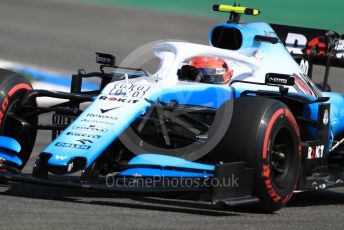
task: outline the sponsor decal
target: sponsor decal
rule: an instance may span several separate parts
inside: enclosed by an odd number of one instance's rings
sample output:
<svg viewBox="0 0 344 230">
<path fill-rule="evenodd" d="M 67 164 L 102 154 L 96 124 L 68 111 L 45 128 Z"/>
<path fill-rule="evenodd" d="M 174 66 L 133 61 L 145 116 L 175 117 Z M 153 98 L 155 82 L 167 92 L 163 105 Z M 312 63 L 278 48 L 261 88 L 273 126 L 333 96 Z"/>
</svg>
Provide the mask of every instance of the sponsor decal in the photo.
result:
<svg viewBox="0 0 344 230">
<path fill-rule="evenodd" d="M 223 74 L 227 71 L 226 70 L 225 68 L 217 68 L 216 71 L 215 75 L 216 73 L 216 75 Z"/>
<path fill-rule="evenodd" d="M 326 53 L 327 46 L 326 43 L 326 38 L 323 36 L 317 36 L 319 37 L 314 38 L 307 43 L 307 46 L 306 53 L 309 55 L 313 52 L 315 51 L 317 55 L 325 55 Z"/>
<path fill-rule="evenodd" d="M 307 38 L 303 35 L 302 34 L 288 33 L 285 43 L 286 43 L 286 47 L 290 53 L 297 54 L 303 54 L 302 50 L 306 47 L 307 42 Z"/>
<path fill-rule="evenodd" d="M 105 109 L 100 109 L 101 113 L 106 113 L 115 109 L 116 109 L 121 107 L 113 107 L 115 108 Z"/>
<path fill-rule="evenodd" d="M 307 159 L 318 159 L 323 157 L 324 151 L 324 145 L 319 145 L 321 146 L 316 146 L 308 147 L 308 150 Z"/>
<path fill-rule="evenodd" d="M 78 141 L 82 144 L 84 145 L 88 143 L 92 144 L 93 142 L 90 140 L 86 139 L 82 139 L 80 140 L 76 140 Z"/>
<path fill-rule="evenodd" d="M 272 77 L 270 77 L 268 78 L 269 82 L 273 83 L 282 84 L 287 84 L 288 82 L 288 80 L 287 79 Z"/>
<path fill-rule="evenodd" d="M 55 158 L 57 160 L 64 160 L 68 158 L 68 156 L 66 156 L 56 155 Z"/>
<path fill-rule="evenodd" d="M 104 53 L 96 53 L 96 61 L 99 65 L 100 64 L 111 66 L 114 66 L 115 64 L 115 57 L 113 55 Z"/>
<path fill-rule="evenodd" d="M 318 55 L 325 54 L 326 42 L 325 44 L 324 37 L 322 36 L 314 37 L 308 41 L 306 36 L 302 34 L 294 33 L 288 33 L 285 41 L 286 47 L 290 53 L 297 54 L 303 54 L 303 51 L 306 47 L 306 53 L 310 54 L 312 46 L 313 47 L 317 47 L 317 53 Z M 344 40 L 340 40 L 335 48 L 336 52 L 337 50 L 336 57 L 339 58 L 344 58 Z"/>
<path fill-rule="evenodd" d="M 101 96 L 100 95 L 99 100 L 103 100 L 114 101 L 124 103 L 130 104 L 134 104 L 138 102 L 140 100 L 135 99 L 125 98 L 118 97 L 108 96 Z"/>
<path fill-rule="evenodd" d="M 262 170 L 262 177 L 263 177 L 265 181 L 265 185 L 268 193 L 271 198 L 277 203 L 281 201 L 282 197 L 277 193 L 271 183 L 270 174 L 270 165 L 268 164 L 264 164 Z"/>
<path fill-rule="evenodd" d="M 323 119 L 323 124 L 326 125 L 328 124 L 329 120 L 329 112 L 327 108 L 324 112 Z"/>
<path fill-rule="evenodd" d="M 71 132 L 67 132 L 66 135 L 80 137 L 91 138 L 98 139 L 102 136 L 100 135 L 87 134 L 83 133 Z"/>
<path fill-rule="evenodd" d="M 76 126 L 75 126 L 71 129 L 80 130 L 89 131 L 100 132 L 104 133 L 108 131 L 108 129 L 100 127 L 94 126 L 96 125 L 82 126 L 78 125 Z"/>
<path fill-rule="evenodd" d="M 127 96 L 133 98 L 142 98 L 150 88 L 149 86 L 138 85 L 132 84 L 115 84 L 113 89 L 110 91 L 110 95 L 119 96 Z"/>
<path fill-rule="evenodd" d="M 307 75 L 310 73 L 308 73 L 309 71 L 309 62 L 307 60 L 303 59 L 302 59 L 300 63 L 300 67 L 303 73 Z"/>
<path fill-rule="evenodd" d="M 337 52 L 336 56 L 338 57 L 336 58 L 344 58 L 344 40 L 339 40 L 339 42 L 336 48 Z"/>
<path fill-rule="evenodd" d="M 85 116 L 87 117 L 96 118 L 110 120 L 117 120 L 117 117 L 105 115 L 97 114 L 93 113 L 89 113 Z"/>
<path fill-rule="evenodd" d="M 106 121 L 99 120 L 89 119 L 82 119 L 81 122 L 92 123 L 97 124 L 110 125 L 114 125 L 114 123 Z"/>
<path fill-rule="evenodd" d="M 277 78 L 269 78 L 273 80 L 273 82 L 279 83 L 286 84 L 288 83 L 287 79 Z"/>
<path fill-rule="evenodd" d="M 68 143 L 62 142 L 58 142 L 54 145 L 58 147 L 72 148 L 84 150 L 87 150 L 91 148 L 91 146 L 82 144 L 83 145 L 79 144 Z"/>
<path fill-rule="evenodd" d="M 269 73 L 266 76 L 266 83 L 269 84 L 273 84 L 286 85 L 293 86 L 294 84 L 295 79 L 292 76 L 283 74 Z"/>
</svg>

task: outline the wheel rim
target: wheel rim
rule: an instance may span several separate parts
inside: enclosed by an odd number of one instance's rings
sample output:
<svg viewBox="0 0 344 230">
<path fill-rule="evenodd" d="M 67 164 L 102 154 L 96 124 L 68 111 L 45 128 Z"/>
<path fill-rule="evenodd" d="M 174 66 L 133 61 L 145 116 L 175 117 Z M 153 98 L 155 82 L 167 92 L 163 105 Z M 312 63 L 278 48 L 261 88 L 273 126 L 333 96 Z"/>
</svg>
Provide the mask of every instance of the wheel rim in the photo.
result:
<svg viewBox="0 0 344 230">
<path fill-rule="evenodd" d="M 282 188 L 286 186 L 286 183 L 289 173 L 292 162 L 293 147 L 294 145 L 293 141 L 292 136 L 288 128 L 284 127 L 280 129 L 276 133 L 272 140 L 271 145 L 271 159 L 270 161 L 272 178 L 274 182 L 278 187 Z"/>
</svg>

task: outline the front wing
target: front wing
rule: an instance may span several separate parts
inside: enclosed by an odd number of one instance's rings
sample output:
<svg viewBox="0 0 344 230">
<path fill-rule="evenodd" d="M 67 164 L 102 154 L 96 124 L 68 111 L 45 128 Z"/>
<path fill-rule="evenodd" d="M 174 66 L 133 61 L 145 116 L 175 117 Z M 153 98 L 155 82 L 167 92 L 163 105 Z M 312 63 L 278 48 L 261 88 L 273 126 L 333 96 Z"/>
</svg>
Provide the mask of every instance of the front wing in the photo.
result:
<svg viewBox="0 0 344 230">
<path fill-rule="evenodd" d="M 129 162 L 126 169 L 119 173 L 100 177 L 94 174 L 88 175 L 84 172 L 82 177 L 76 176 L 62 176 L 50 175 L 46 178 L 39 178 L 33 177 L 29 174 L 18 174 L 6 172 L 0 172 L 0 181 L 3 183 L 14 183 L 16 182 L 67 188 L 91 190 L 110 192 L 114 194 L 130 196 L 134 195 L 155 196 L 160 196 L 164 194 L 211 194 L 212 204 L 233 206 L 257 203 L 260 200 L 253 195 L 254 177 L 254 170 L 246 166 L 246 162 L 238 162 L 215 165 L 209 165 L 186 161 L 179 158 L 154 154 L 143 154 L 136 157 Z"/>
</svg>

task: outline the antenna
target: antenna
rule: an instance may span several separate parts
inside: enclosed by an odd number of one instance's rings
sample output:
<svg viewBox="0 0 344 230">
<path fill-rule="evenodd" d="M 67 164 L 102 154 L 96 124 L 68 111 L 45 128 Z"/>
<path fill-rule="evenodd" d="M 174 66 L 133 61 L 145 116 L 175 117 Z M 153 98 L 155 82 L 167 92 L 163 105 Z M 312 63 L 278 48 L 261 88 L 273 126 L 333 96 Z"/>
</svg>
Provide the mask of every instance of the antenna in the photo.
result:
<svg viewBox="0 0 344 230">
<path fill-rule="evenodd" d="M 225 12 L 230 13 L 229 20 L 228 18 L 228 23 L 233 23 L 237 24 L 241 22 L 240 21 L 241 14 L 250 15 L 251 15 L 255 16 L 260 14 L 260 10 L 252 8 L 243 7 L 239 4 L 237 5 L 234 1 L 234 5 L 218 5 L 220 4 L 213 5 L 213 10 L 219 12 Z"/>
<path fill-rule="evenodd" d="M 232 23 L 239 24 L 240 22 L 241 17 L 240 14 L 236 13 L 235 11 L 231 11 L 230 14 L 228 21 L 228 23 Z M 233 6 L 235 7 L 237 6 L 236 3 L 235 1 Z M 241 4 L 237 5 L 240 6 L 240 5 Z"/>
</svg>

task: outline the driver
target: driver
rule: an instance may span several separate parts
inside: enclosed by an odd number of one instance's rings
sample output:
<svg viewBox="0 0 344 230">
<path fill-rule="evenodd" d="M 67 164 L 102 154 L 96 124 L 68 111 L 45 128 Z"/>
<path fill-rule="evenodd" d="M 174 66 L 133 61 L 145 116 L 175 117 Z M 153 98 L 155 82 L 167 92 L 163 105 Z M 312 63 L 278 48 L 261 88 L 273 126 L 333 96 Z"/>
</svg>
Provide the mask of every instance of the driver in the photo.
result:
<svg viewBox="0 0 344 230">
<path fill-rule="evenodd" d="M 217 57 L 201 56 L 191 57 L 189 65 L 185 66 L 183 72 L 187 72 L 183 78 L 189 78 L 186 80 L 192 80 L 198 82 L 208 83 L 213 84 L 228 84 L 230 81 L 234 71 L 230 69 L 226 61 L 222 59 Z"/>
</svg>

